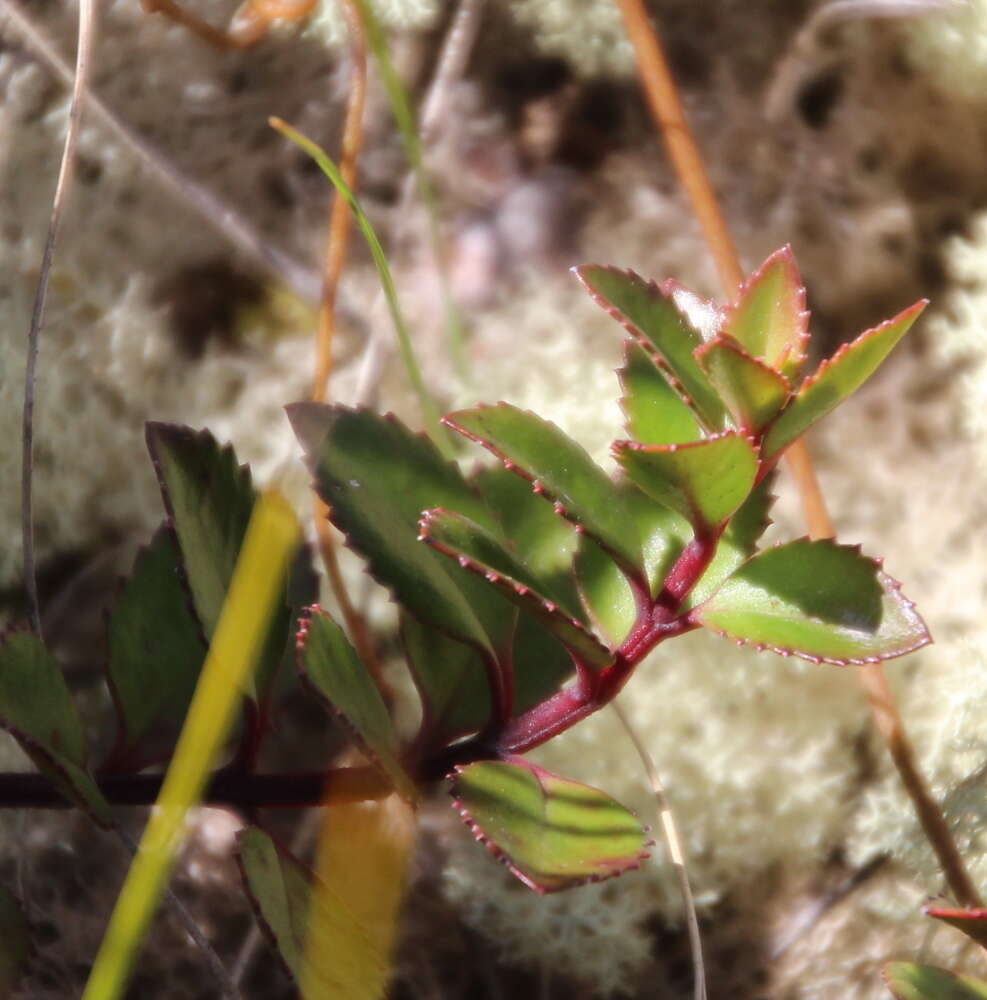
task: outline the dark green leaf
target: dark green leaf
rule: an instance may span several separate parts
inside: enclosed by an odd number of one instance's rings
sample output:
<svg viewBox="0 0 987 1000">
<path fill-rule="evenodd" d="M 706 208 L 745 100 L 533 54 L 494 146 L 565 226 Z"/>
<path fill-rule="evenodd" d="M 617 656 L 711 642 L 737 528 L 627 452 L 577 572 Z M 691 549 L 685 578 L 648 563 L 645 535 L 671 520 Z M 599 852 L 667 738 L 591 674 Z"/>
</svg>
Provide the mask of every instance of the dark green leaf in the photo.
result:
<svg viewBox="0 0 987 1000">
<path fill-rule="evenodd" d="M 421 539 L 438 551 L 457 560 L 460 565 L 473 571 L 531 615 L 577 655 L 584 666 L 599 670 L 613 662 L 613 656 L 584 626 L 563 608 L 541 595 L 539 583 L 527 568 L 495 538 L 464 516 L 439 509 L 425 512 L 420 525 Z"/>
<path fill-rule="evenodd" d="M 931 641 L 924 624 L 893 580 L 882 572 L 876 562 L 861 555 L 856 547 L 841 546 L 830 540 L 811 541 L 804 539 L 761 552 L 740 567 L 709 599 L 693 610 L 691 619 L 736 641 L 818 662 L 824 661 L 839 664 L 876 662 L 905 654 Z"/>
<path fill-rule="evenodd" d="M 451 780 L 457 808 L 476 836 L 524 883 L 539 893 L 556 891 L 618 875 L 638 866 L 647 855 L 648 838 L 637 818 L 617 802 L 597 789 L 559 777 L 517 757 L 512 762 L 484 761 L 457 768 Z"/>
<path fill-rule="evenodd" d="M 515 715 L 519 715 L 538 704 L 561 688 L 574 672 L 574 665 L 568 651 L 541 623 L 531 616 L 522 612 L 519 616 L 514 650 L 513 665 L 515 696 Z"/>
<path fill-rule="evenodd" d="M 372 677 L 364 666 L 339 626 L 320 608 L 312 607 L 299 632 L 299 667 L 314 689 L 344 720 L 364 752 L 390 779 L 398 791 L 408 799 L 416 795 L 414 784 L 401 763 L 398 737 L 383 699 Z"/>
<path fill-rule="evenodd" d="M 510 467 L 534 482 L 534 489 L 553 501 L 560 513 L 602 544 L 632 573 L 640 573 L 641 552 L 633 532 L 628 532 L 626 518 L 613 482 L 590 458 L 585 450 L 550 422 L 505 403 L 494 406 L 483 406 L 450 414 L 443 419 L 447 425 L 483 445 Z"/>
<path fill-rule="evenodd" d="M 765 460 L 777 455 L 810 427 L 853 393 L 869 378 L 915 321 L 927 303 L 921 300 L 891 319 L 861 334 L 856 340 L 844 345 L 811 376 L 806 380 L 765 435 L 762 453 Z"/>
<path fill-rule="evenodd" d="M 884 966 L 883 977 L 889 989 L 897 1000 L 987 1000 L 987 981 L 968 976 L 959 975 L 939 968 L 904 962 L 892 962 Z"/>
<path fill-rule="evenodd" d="M 625 414 L 627 431 L 635 440 L 649 444 L 671 444 L 697 440 L 703 436 L 695 414 L 673 389 L 651 356 L 632 339 L 625 342 L 625 365 L 617 371 L 623 392 L 621 404 Z"/>
<path fill-rule="evenodd" d="M 0 997 L 4 1000 L 14 995 L 14 990 L 29 960 L 33 950 L 30 934 L 30 928 L 16 897 L 4 887 L 0 887 Z"/>
<path fill-rule="evenodd" d="M 791 386 L 784 376 L 744 351 L 742 347 L 730 337 L 720 335 L 697 349 L 696 356 L 726 405 L 736 425 L 748 433 L 757 434 L 776 417 L 791 393 Z"/>
<path fill-rule="evenodd" d="M 723 405 L 693 356 L 693 352 L 702 342 L 702 337 L 676 305 L 672 295 L 678 286 L 660 287 L 652 282 L 647 282 L 631 271 L 622 271 L 611 267 L 586 266 L 575 269 L 575 273 L 597 303 L 622 324 L 649 353 L 656 353 L 677 382 L 684 401 L 690 404 L 710 431 L 722 429 L 724 414 Z"/>
<path fill-rule="evenodd" d="M 27 632 L 12 631 L 0 640 L 0 725 L 14 736 L 39 769 L 64 796 L 87 812 L 101 826 L 108 829 L 112 824 L 109 806 L 86 767 L 86 748 L 83 730 L 60 667 L 39 638 Z"/>
<path fill-rule="evenodd" d="M 805 360 L 809 340 L 808 313 L 805 306 L 805 290 L 790 247 L 786 246 L 771 255 L 742 287 L 736 304 L 726 310 L 723 332 L 735 339 L 748 354 L 789 377 L 797 374 Z"/>
<path fill-rule="evenodd" d="M 131 575 L 119 595 L 108 620 L 109 659 L 106 670 L 121 724 L 121 735 L 113 755 L 114 769 L 137 770 L 169 756 L 182 725 L 197 682 L 206 651 L 199 624 L 190 610 L 188 594 L 179 577 L 179 552 L 172 532 L 164 526 L 157 532 L 150 545 L 139 552 Z"/>
<path fill-rule="evenodd" d="M 712 532 L 738 510 L 753 488 L 758 466 L 757 453 L 749 440 L 737 432 L 729 431 L 702 441 L 678 445 L 644 445 L 633 442 L 616 442 L 613 448 L 615 457 L 631 479 L 649 496 L 684 517 L 701 533 Z"/>
<path fill-rule="evenodd" d="M 987 908 L 963 908 L 932 906 L 925 906 L 922 911 L 927 915 L 946 923 L 962 932 L 982 947 L 987 948 Z"/>
</svg>

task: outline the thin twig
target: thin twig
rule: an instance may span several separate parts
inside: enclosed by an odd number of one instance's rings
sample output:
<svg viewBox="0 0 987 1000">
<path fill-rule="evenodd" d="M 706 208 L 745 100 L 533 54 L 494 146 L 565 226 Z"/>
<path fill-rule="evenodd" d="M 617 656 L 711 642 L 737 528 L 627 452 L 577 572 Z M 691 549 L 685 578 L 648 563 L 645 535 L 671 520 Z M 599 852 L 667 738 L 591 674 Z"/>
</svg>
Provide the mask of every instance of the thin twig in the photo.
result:
<svg viewBox="0 0 987 1000">
<path fill-rule="evenodd" d="M 718 268 L 726 299 L 734 299 L 742 278 L 739 261 L 716 198 L 704 168 L 701 154 L 685 119 L 675 85 L 656 34 L 645 11 L 642 0 L 618 0 L 636 56 L 638 69 L 651 110 L 668 146 L 670 158 L 688 194 Z M 857 673 L 869 701 L 875 725 L 887 743 L 893 762 L 956 900 L 966 905 L 981 905 L 946 822 L 916 764 L 914 753 L 881 664 L 860 666 Z M 796 479 L 810 533 L 813 538 L 833 537 L 833 527 L 804 442 L 798 440 L 785 455 Z"/>
<path fill-rule="evenodd" d="M 32 628 L 41 637 L 42 629 L 37 584 L 34 544 L 33 492 L 33 453 L 36 374 L 40 335 L 43 324 L 51 268 L 63 211 L 72 181 L 82 108 L 89 70 L 95 24 L 94 0 L 80 0 L 76 62 L 66 133 L 28 333 L 23 406 L 21 488 L 22 514 L 22 538 L 24 573 Z"/>
<path fill-rule="evenodd" d="M 152 179 L 179 201 L 187 205 L 215 231 L 234 247 L 308 302 L 318 301 L 321 282 L 318 273 L 260 236 L 238 211 L 181 171 L 158 150 L 122 121 L 96 93 L 87 89 L 84 94 L 86 108 L 99 123 L 137 159 Z M 20 35 L 31 53 L 65 84 L 72 85 L 74 74 L 50 38 L 38 28 L 16 0 L 0 0 L 0 11 Z"/>
<path fill-rule="evenodd" d="M 672 809 L 663 783 L 651 757 L 635 729 L 631 724 L 616 698 L 611 705 L 619 721 L 632 743 L 643 765 L 655 798 L 659 817 L 671 860 L 678 879 L 686 915 L 694 977 L 693 1000 L 707 1000 L 706 980 L 701 936 L 695 904 L 680 838 Z"/>
</svg>

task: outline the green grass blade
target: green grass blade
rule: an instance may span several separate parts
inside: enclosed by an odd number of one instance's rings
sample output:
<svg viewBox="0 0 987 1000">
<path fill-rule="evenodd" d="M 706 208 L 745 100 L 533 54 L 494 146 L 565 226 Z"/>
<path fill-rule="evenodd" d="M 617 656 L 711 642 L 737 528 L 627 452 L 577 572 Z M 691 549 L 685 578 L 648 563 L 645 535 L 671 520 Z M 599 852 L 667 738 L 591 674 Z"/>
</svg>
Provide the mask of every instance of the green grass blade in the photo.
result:
<svg viewBox="0 0 987 1000">
<path fill-rule="evenodd" d="M 269 618 L 279 600 L 283 577 L 299 539 L 299 526 L 287 503 L 274 492 L 262 494 L 251 519 L 229 591 L 188 715 L 157 801 L 115 907 L 83 995 L 83 1000 L 114 1000 L 122 994 L 143 937 L 161 895 L 182 837 L 186 812 L 199 802 L 214 760 L 224 740 L 242 696 L 243 688 L 260 654 Z"/>
<path fill-rule="evenodd" d="M 354 193 L 345 182 L 333 161 L 318 145 L 278 118 L 270 118 L 269 124 L 312 157 L 350 207 L 354 218 L 366 241 L 375 263 L 397 336 L 401 355 L 408 377 L 417 396 L 429 435 L 447 458 L 453 459 L 452 448 L 439 423 L 439 412 L 425 385 L 398 300 L 396 290 L 384 250 L 371 224 Z"/>
</svg>

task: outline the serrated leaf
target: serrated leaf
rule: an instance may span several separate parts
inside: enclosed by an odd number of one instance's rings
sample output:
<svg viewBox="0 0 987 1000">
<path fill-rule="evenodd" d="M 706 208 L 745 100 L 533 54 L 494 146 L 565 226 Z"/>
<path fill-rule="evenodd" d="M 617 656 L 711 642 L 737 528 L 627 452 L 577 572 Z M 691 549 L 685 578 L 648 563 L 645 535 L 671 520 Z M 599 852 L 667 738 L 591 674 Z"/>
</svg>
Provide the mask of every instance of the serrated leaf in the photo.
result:
<svg viewBox="0 0 987 1000">
<path fill-rule="evenodd" d="M 880 365 L 916 320 L 927 304 L 926 300 L 921 300 L 893 318 L 861 334 L 856 340 L 844 345 L 811 376 L 805 381 L 766 433 L 762 448 L 762 456 L 767 460 L 778 454 L 814 424 L 857 390 Z"/>
<path fill-rule="evenodd" d="M 653 446 L 629 442 L 615 442 L 613 448 L 615 458 L 633 482 L 654 499 L 687 519 L 699 533 L 711 533 L 737 511 L 753 487 L 758 467 L 757 453 L 750 441 L 738 432 L 729 431 L 702 441 L 678 445 Z"/>
<path fill-rule="evenodd" d="M 372 677 L 360 660 L 340 627 L 320 608 L 313 606 L 299 628 L 298 666 L 315 691 L 342 717 L 362 750 L 390 779 L 401 794 L 414 799 L 416 792 L 414 784 L 401 763 L 399 740 L 385 703 Z"/>
<path fill-rule="evenodd" d="M 69 800 L 84 810 L 104 829 L 112 826 L 110 807 L 86 767 L 86 747 L 83 729 L 60 667 L 37 636 L 23 631 L 11 631 L 0 640 L 0 725 L 12 734 L 45 777 Z"/>
<path fill-rule="evenodd" d="M 408 614 L 402 614 L 400 626 L 401 639 L 408 665 L 421 698 L 423 707 L 422 732 L 427 734 L 430 746 L 443 747 L 461 737 L 480 732 L 491 718 L 490 689 L 484 662 L 474 647 L 456 641 Z"/>
<path fill-rule="evenodd" d="M 784 376 L 744 351 L 738 342 L 721 334 L 696 350 L 697 359 L 726 405 L 736 425 L 748 433 L 757 434 L 776 417 L 791 394 L 791 385 Z"/>
<path fill-rule="evenodd" d="M 632 339 L 625 342 L 625 364 L 617 373 L 623 391 L 621 405 L 626 417 L 626 430 L 635 440 L 649 444 L 671 444 L 697 440 L 703 436 L 699 423 L 691 408 L 682 401 L 648 353 Z"/>
<path fill-rule="evenodd" d="M 525 884 L 539 893 L 558 891 L 620 874 L 639 865 L 647 856 L 648 837 L 636 817 L 608 795 L 594 788 L 559 777 L 519 757 L 509 761 L 484 761 L 457 768 L 452 778 L 452 791 L 458 810 L 478 838 Z"/>
<path fill-rule="evenodd" d="M 741 643 L 750 644 L 785 655 L 795 655 L 811 661 L 837 664 L 878 662 L 913 651 L 931 641 L 926 627 L 895 581 L 882 572 L 876 562 L 861 555 L 856 547 L 842 546 L 830 540 L 799 540 L 761 552 L 741 566 L 713 595 L 691 612 L 692 620 Z"/>
<path fill-rule="evenodd" d="M 963 908 L 936 906 L 930 906 L 923 907 L 923 913 L 950 925 L 962 932 L 982 947 L 987 948 L 987 908 Z"/>
<path fill-rule="evenodd" d="M 400 603 L 423 622 L 494 657 L 501 655 L 513 632 L 514 607 L 469 574 L 416 540 L 418 519 L 422 510 L 441 504 L 478 517 L 480 522 L 494 526 L 496 522 L 467 484 L 455 466 L 446 462 L 428 440 L 411 432 L 394 418 L 384 418 L 365 411 L 303 403 L 287 407 L 288 415 L 305 450 L 320 496 L 329 505 L 333 522 L 346 534 L 349 544 L 366 559 L 372 576 L 391 590 Z"/>
<path fill-rule="evenodd" d="M 164 526 L 158 530 L 149 546 L 139 552 L 131 575 L 120 592 L 108 620 L 108 679 L 122 728 L 112 756 L 112 769 L 137 771 L 170 755 L 188 708 L 207 651 L 198 623 L 190 610 L 188 594 L 179 577 L 180 554 L 172 532 Z"/>
<path fill-rule="evenodd" d="M 785 246 L 772 254 L 741 288 L 736 304 L 726 309 L 722 330 L 737 341 L 748 354 L 790 378 L 797 374 L 805 360 L 809 341 L 808 320 L 809 316 L 805 303 L 805 289 L 790 247 Z"/>
<path fill-rule="evenodd" d="M 722 428 L 724 417 L 723 405 L 693 356 L 693 352 L 702 342 L 702 337 L 674 302 L 674 295 L 679 286 L 660 287 L 653 282 L 647 282 L 632 271 L 596 266 L 585 266 L 574 269 L 577 276 L 597 303 L 622 324 L 648 352 L 656 352 L 675 380 L 684 401 L 690 404 L 708 429 L 714 432 Z"/>
<path fill-rule="evenodd" d="M 0 998 L 13 997 L 15 988 L 30 959 L 33 949 L 30 934 L 30 927 L 19 902 L 13 894 L 4 887 L 0 886 Z"/>
<path fill-rule="evenodd" d="M 886 964 L 883 970 L 883 978 L 889 989 L 897 1000 L 987 1000 L 987 981 L 934 967 L 905 962 L 894 962 Z"/>
<path fill-rule="evenodd" d="M 533 617 L 574 653 L 587 668 L 599 670 L 613 662 L 613 655 L 576 619 L 564 608 L 542 596 L 539 582 L 529 570 L 491 535 L 462 515 L 438 509 L 425 512 L 420 524 L 420 538 L 438 551 L 457 560 L 460 565 L 476 573 Z"/>
<path fill-rule="evenodd" d="M 535 490 L 544 494 L 566 518 L 602 544 L 632 573 L 640 573 L 641 551 L 633 532 L 628 532 L 626 521 L 614 483 L 592 460 L 584 449 L 553 424 L 528 411 L 524 411 L 505 403 L 456 412 L 445 417 L 444 423 L 482 445 L 523 476 L 533 481 Z"/>
</svg>

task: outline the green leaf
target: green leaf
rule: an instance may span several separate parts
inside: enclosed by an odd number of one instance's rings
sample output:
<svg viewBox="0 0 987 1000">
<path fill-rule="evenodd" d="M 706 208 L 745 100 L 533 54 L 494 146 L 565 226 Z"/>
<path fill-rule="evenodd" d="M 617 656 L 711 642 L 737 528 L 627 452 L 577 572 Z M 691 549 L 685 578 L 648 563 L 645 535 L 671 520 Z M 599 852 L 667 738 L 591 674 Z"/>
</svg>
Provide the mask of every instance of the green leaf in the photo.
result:
<svg viewBox="0 0 987 1000">
<path fill-rule="evenodd" d="M 840 347 L 832 357 L 822 363 L 817 371 L 805 381 L 768 431 L 763 442 L 762 454 L 765 459 L 775 456 L 860 387 L 884 360 L 925 308 L 926 300 L 921 300 L 893 318 L 863 333 L 855 340 Z"/>
<path fill-rule="evenodd" d="M 956 974 L 939 968 L 904 962 L 892 962 L 884 966 L 882 975 L 889 989 L 897 1000 L 987 1000 L 987 981 L 973 977 Z"/>
<path fill-rule="evenodd" d="M 923 907 L 923 913 L 950 925 L 962 932 L 982 947 L 987 948 L 987 908 L 962 908 L 933 906 Z"/>
<path fill-rule="evenodd" d="M 638 866 L 647 856 L 648 838 L 635 816 L 606 794 L 594 788 L 556 776 L 519 757 L 510 762 L 484 761 L 457 768 L 452 778 L 452 791 L 459 811 L 479 841 L 485 844 L 522 882 L 539 893 L 552 892 L 611 877 Z"/>
<path fill-rule="evenodd" d="M 649 354 L 633 340 L 626 340 L 625 345 L 625 365 L 617 372 L 623 391 L 621 405 L 625 414 L 627 431 L 635 440 L 649 444 L 671 444 L 697 440 L 703 436 L 699 423 L 691 408 L 683 402 Z"/>
<path fill-rule="evenodd" d="M 474 572 L 539 621 L 551 633 L 573 652 L 585 666 L 595 670 L 603 669 L 613 661 L 613 656 L 584 625 L 563 608 L 541 595 L 539 582 L 524 565 L 495 538 L 464 516 L 439 509 L 425 512 L 420 523 L 421 539 L 438 551 L 457 560 L 460 565 Z"/>
<path fill-rule="evenodd" d="M 679 286 L 659 286 L 652 282 L 647 282 L 632 271 L 596 266 L 583 266 L 575 269 L 576 275 L 596 302 L 621 323 L 649 353 L 655 353 L 674 378 L 683 400 L 691 406 L 709 430 L 716 431 L 723 427 L 724 413 L 723 405 L 693 356 L 693 351 L 703 342 L 701 336 L 672 299 Z"/>
<path fill-rule="evenodd" d="M 737 341 L 748 354 L 788 377 L 792 377 L 799 372 L 806 356 L 809 341 L 808 318 L 805 302 L 805 290 L 790 247 L 786 246 L 773 253 L 742 287 L 736 304 L 727 308 L 722 331 Z"/>
<path fill-rule="evenodd" d="M 415 786 L 400 761 L 400 748 L 398 738 L 385 703 L 372 677 L 360 660 L 340 627 L 320 608 L 312 607 L 303 621 L 299 633 L 299 667 L 314 689 L 343 719 L 363 751 L 387 776 L 402 795 L 413 799 L 416 794 Z"/>
<path fill-rule="evenodd" d="M 477 733 L 485 727 L 491 716 L 490 690 L 484 662 L 474 647 L 456 641 L 408 614 L 401 614 L 400 635 L 408 665 L 422 701 L 423 713 L 421 729 L 427 734 L 430 746 L 442 747 L 462 737 Z"/>
<path fill-rule="evenodd" d="M 515 715 L 519 715 L 543 701 L 561 688 L 574 672 L 574 664 L 566 648 L 535 618 L 522 612 L 518 620 L 513 659 Z"/>
<path fill-rule="evenodd" d="M 15 988 L 30 959 L 33 949 L 28 922 L 16 897 L 4 887 L 0 886 L 0 998 L 13 997 Z"/>
<path fill-rule="evenodd" d="M 747 438 L 733 430 L 698 442 L 666 446 L 644 445 L 634 442 L 615 442 L 613 449 L 615 458 L 631 479 L 649 496 L 687 519 L 699 533 L 710 533 L 737 511 L 753 488 L 758 466 L 757 451 Z"/>
<path fill-rule="evenodd" d="M 553 424 L 531 413 L 504 403 L 455 412 L 444 418 L 446 424 L 487 448 L 508 466 L 533 482 L 535 491 L 541 493 L 554 503 L 557 511 L 604 546 L 630 573 L 640 573 L 642 558 L 634 533 L 627 530 L 626 517 L 613 481 L 593 462 L 584 449 Z"/>
<path fill-rule="evenodd" d="M 358 987 L 369 978 L 386 975 L 387 963 L 336 892 L 263 831 L 249 826 L 238 835 L 237 858 L 252 907 L 261 927 L 274 946 L 295 982 L 310 981 L 312 970 L 306 964 L 306 942 L 309 928 L 317 918 L 326 921 L 336 932 L 332 944 L 335 961 L 331 979 L 327 976 L 317 983 L 320 997 L 362 997 L 368 995 Z"/>
<path fill-rule="evenodd" d="M 902 655 L 931 642 L 926 627 L 895 581 L 882 572 L 876 562 L 861 555 L 857 547 L 837 545 L 833 540 L 801 540 L 763 551 L 741 566 L 713 595 L 691 612 L 691 619 L 733 640 L 786 655 L 795 655 L 811 661 L 839 664 L 876 662 Z"/>
<path fill-rule="evenodd" d="M 0 726 L 10 732 L 46 778 L 69 800 L 84 810 L 104 829 L 113 826 L 109 805 L 86 768 L 86 747 L 83 729 L 60 667 L 37 636 L 24 631 L 10 631 L 0 641 Z"/>
<path fill-rule="evenodd" d="M 751 356 L 732 338 L 720 335 L 697 349 L 696 357 L 726 405 L 736 425 L 747 433 L 758 434 L 776 417 L 791 394 L 791 386 L 787 379 L 765 363 Z"/>
<path fill-rule="evenodd" d="M 179 577 L 180 554 L 173 534 L 166 526 L 159 529 L 149 546 L 139 552 L 131 575 L 121 591 L 108 620 L 109 657 L 106 671 L 122 729 L 111 758 L 113 770 L 136 771 L 170 756 L 192 697 L 207 650 L 198 623 L 189 607 L 188 594 Z"/>
<path fill-rule="evenodd" d="M 351 546 L 366 559 L 372 576 L 391 591 L 403 606 L 422 621 L 495 657 L 510 642 L 515 616 L 514 607 L 471 575 L 415 540 L 421 511 L 439 505 L 459 511 L 495 531 L 497 522 L 464 480 L 455 465 L 446 462 L 428 440 L 411 432 L 393 417 L 380 417 L 365 411 L 303 403 L 287 407 L 288 415 L 305 450 L 320 496 L 329 505 L 333 522 L 345 533 Z"/>
</svg>

